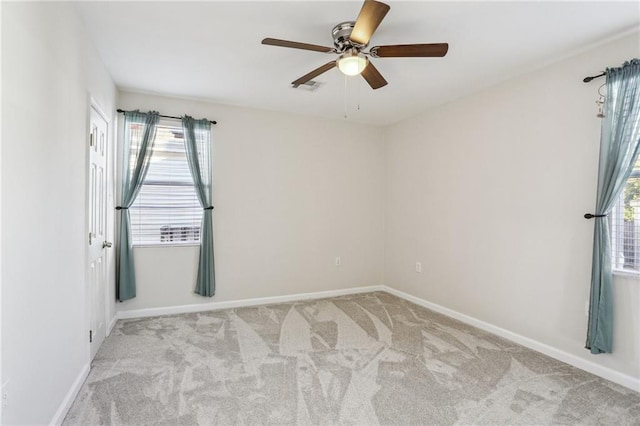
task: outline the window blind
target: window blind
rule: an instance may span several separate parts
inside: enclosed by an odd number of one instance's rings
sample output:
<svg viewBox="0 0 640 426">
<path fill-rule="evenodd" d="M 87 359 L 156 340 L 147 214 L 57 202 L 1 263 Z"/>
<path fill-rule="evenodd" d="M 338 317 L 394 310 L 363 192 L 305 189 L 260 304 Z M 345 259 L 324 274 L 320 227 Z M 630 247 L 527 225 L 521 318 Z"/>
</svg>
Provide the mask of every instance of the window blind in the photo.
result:
<svg viewBox="0 0 640 426">
<path fill-rule="evenodd" d="M 166 124 L 158 124 L 153 153 L 146 178 L 136 199 L 129 210 L 131 221 L 133 245 L 168 245 L 197 244 L 200 239 L 200 231 L 202 215 L 202 208 L 199 203 L 187 161 L 182 127 L 173 126 Z"/>
</svg>

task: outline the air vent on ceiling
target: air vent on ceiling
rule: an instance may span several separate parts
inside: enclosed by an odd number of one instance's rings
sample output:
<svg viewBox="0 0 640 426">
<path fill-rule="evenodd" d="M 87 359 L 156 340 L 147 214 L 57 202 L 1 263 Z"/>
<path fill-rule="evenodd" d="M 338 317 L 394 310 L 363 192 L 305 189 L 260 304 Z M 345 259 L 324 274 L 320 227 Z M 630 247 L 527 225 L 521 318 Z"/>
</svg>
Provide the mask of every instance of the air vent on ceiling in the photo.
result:
<svg viewBox="0 0 640 426">
<path fill-rule="evenodd" d="M 313 92 L 314 91 L 318 90 L 321 86 L 325 84 L 325 83 L 312 80 L 311 80 L 304 83 L 302 83 L 296 86 L 292 86 L 292 87 L 300 89 L 304 89 L 304 90 Z"/>
</svg>

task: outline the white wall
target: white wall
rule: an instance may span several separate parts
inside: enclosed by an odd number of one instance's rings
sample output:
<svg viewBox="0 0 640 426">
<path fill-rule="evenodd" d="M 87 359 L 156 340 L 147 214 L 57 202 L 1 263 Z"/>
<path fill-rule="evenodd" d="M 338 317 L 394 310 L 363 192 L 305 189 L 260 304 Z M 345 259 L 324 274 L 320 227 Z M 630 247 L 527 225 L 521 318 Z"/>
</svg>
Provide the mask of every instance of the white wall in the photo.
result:
<svg viewBox="0 0 640 426">
<path fill-rule="evenodd" d="M 388 128 L 386 150 L 386 201 L 385 284 L 636 378 L 640 377 L 640 280 L 615 278 L 616 330 L 613 354 L 593 356 L 585 350 L 586 324 L 585 307 L 589 294 L 593 224 L 581 216 L 594 208 L 598 159 L 600 122 L 596 115 L 597 90 L 603 79 L 584 85 L 582 77 L 599 73 L 608 66 L 617 66 L 639 54 L 638 33 L 454 102 L 431 110 L 413 119 L 401 122 Z M 416 261 L 422 262 L 423 273 L 415 273 Z"/>
<path fill-rule="evenodd" d="M 118 107 L 125 109 L 157 110 L 166 115 L 189 115 L 217 120 L 218 124 L 213 127 L 214 235 L 216 278 L 216 295 L 210 299 L 193 294 L 198 252 L 197 247 L 134 248 L 137 279 L 137 298 L 117 304 L 120 311 L 267 297 L 382 284 L 383 269 L 384 185 L 384 136 L 381 129 L 352 124 L 347 121 L 327 120 L 134 93 L 120 92 Z M 343 259 L 340 268 L 333 265 L 336 255 Z"/>
<path fill-rule="evenodd" d="M 88 37 L 73 7 L 66 3 L 12 3 L 2 2 L 2 133 L 1 186 L 2 206 L 1 218 L 2 270 L 2 381 L 7 383 L 8 402 L 2 413 L 2 424 L 47 424 L 54 420 L 64 400 L 88 366 L 89 358 L 87 307 L 85 291 L 85 250 L 86 146 L 88 131 L 89 95 L 93 96 L 108 114 L 114 109 L 116 94 L 115 87 L 87 41 Z"/>
</svg>

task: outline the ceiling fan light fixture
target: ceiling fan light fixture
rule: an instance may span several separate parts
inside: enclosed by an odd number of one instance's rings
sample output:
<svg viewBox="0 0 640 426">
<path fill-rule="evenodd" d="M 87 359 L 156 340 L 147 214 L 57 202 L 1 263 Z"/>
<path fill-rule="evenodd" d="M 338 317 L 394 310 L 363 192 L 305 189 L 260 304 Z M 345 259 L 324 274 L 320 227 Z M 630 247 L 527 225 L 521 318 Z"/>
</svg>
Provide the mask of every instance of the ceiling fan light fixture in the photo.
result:
<svg viewBox="0 0 640 426">
<path fill-rule="evenodd" d="M 368 59 L 362 54 L 353 52 L 349 52 L 342 55 L 338 60 L 338 67 L 342 73 L 348 76 L 355 76 L 361 74 L 368 64 Z"/>
</svg>

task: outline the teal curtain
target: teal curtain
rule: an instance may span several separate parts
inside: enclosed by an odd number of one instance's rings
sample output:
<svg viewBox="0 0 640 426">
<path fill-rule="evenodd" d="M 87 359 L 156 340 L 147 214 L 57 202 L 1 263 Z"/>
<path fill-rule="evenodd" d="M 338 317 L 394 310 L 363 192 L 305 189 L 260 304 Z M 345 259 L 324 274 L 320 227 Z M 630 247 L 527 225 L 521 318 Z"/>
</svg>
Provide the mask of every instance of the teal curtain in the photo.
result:
<svg viewBox="0 0 640 426">
<path fill-rule="evenodd" d="M 125 119 L 124 126 L 125 132 L 123 148 L 122 169 L 121 203 L 117 208 L 120 212 L 120 229 L 118 251 L 118 267 L 116 293 L 119 301 L 127 300 L 136 297 L 135 271 L 132 246 L 129 208 L 135 200 L 147 174 L 153 152 L 157 124 L 159 117 L 157 112 L 142 113 L 136 110 L 123 113 Z"/>
<path fill-rule="evenodd" d="M 200 248 L 198 270 L 195 293 L 203 296 L 212 297 L 215 293 L 215 279 L 213 237 L 212 174 L 211 157 L 211 125 L 208 119 L 196 120 L 188 116 L 182 118 L 187 159 L 199 202 L 203 210 L 202 224 L 200 238 Z"/>
<path fill-rule="evenodd" d="M 606 88 L 605 115 L 602 125 L 596 208 L 595 224 L 589 318 L 586 346 L 593 354 L 610 353 L 612 349 L 613 319 L 612 273 L 609 222 L 606 216 L 613 208 L 624 187 L 637 159 L 640 146 L 640 60 L 636 59 L 625 63 L 620 68 L 606 69 Z"/>
</svg>

